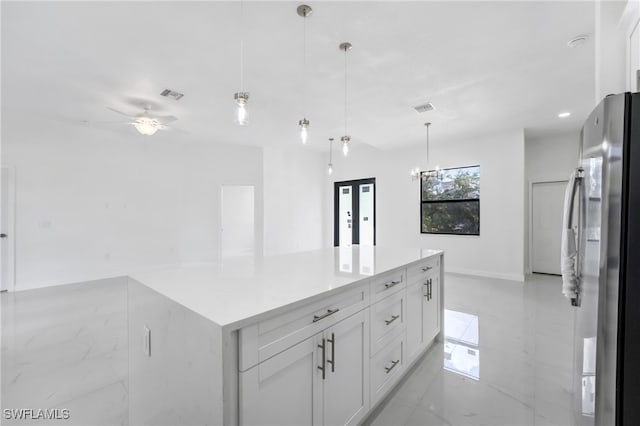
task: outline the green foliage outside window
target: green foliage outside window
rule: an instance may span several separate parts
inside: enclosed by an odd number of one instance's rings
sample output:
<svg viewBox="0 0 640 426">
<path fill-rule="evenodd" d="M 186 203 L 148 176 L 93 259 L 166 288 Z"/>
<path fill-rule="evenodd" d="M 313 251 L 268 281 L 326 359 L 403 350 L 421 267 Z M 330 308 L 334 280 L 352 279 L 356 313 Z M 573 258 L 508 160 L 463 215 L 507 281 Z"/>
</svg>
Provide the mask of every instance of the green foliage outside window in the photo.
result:
<svg viewBox="0 0 640 426">
<path fill-rule="evenodd" d="M 421 233 L 436 233 L 470 235 L 479 235 L 479 227 L 480 171 L 479 166 L 467 167 L 421 172 Z"/>
</svg>

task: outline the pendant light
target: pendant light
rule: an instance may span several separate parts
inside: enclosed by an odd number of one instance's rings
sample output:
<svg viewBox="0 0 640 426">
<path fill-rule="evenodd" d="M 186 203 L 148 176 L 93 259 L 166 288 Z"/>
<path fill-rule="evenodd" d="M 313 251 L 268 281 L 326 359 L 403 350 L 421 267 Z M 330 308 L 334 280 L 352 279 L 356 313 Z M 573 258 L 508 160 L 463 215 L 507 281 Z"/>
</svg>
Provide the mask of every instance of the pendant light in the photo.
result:
<svg viewBox="0 0 640 426">
<path fill-rule="evenodd" d="M 330 177 L 331 176 L 333 172 L 332 155 L 332 149 L 334 138 L 329 138 L 330 153 L 328 167 L 327 169 L 327 173 Z"/>
<path fill-rule="evenodd" d="M 341 138 L 342 148 L 343 155 L 346 157 L 349 152 L 349 147 L 350 137 L 347 131 L 347 52 L 352 48 L 352 44 L 348 42 L 344 42 L 339 45 L 340 50 L 344 51 L 345 55 L 345 63 L 344 70 L 345 68 L 344 91 L 344 126 L 345 130 L 344 134 Z"/>
<path fill-rule="evenodd" d="M 240 91 L 234 94 L 234 98 L 236 105 L 236 110 L 235 123 L 238 125 L 243 126 L 248 124 L 247 113 L 247 105 L 249 98 L 249 92 L 244 90 L 244 38 L 243 40 L 244 33 L 241 33 L 240 48 Z M 244 12 L 243 1 L 241 0 L 240 5 L 241 11 L 240 24 L 240 28 L 244 28 Z"/>
<path fill-rule="evenodd" d="M 306 75 L 307 72 L 306 67 L 306 18 L 311 15 L 313 11 L 311 7 L 303 4 L 297 7 L 297 14 L 304 19 L 303 32 L 303 75 L 305 84 L 307 80 Z M 310 122 L 307 118 L 303 116 L 302 120 L 299 120 L 298 124 L 300 128 L 300 139 L 302 144 L 306 144 L 308 139 L 308 129 Z"/>
<path fill-rule="evenodd" d="M 429 130 L 432 123 L 427 121 L 424 125 L 427 130 L 426 145 L 426 167 L 428 175 L 438 178 L 440 174 L 439 170 L 439 166 L 435 166 L 435 170 L 429 170 L 430 164 L 430 153 L 429 134 Z M 417 166 L 410 171 L 411 176 L 414 181 L 419 179 L 421 174 L 420 167 Z"/>
</svg>

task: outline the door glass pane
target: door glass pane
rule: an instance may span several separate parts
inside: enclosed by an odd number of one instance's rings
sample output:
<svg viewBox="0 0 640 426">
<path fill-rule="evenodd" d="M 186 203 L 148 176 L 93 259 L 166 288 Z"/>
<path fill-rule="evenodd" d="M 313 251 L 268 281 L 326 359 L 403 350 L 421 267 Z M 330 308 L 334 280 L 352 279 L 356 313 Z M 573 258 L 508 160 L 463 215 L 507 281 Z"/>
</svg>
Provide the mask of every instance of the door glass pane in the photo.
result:
<svg viewBox="0 0 640 426">
<path fill-rule="evenodd" d="M 362 246 L 370 246 L 374 245 L 374 184 L 371 183 L 367 184 L 363 184 L 359 185 L 359 244 Z"/>
<path fill-rule="evenodd" d="M 352 202 L 352 195 L 351 186 L 339 186 L 339 245 L 343 247 L 347 247 L 352 245 L 352 229 L 353 225 Z"/>
</svg>

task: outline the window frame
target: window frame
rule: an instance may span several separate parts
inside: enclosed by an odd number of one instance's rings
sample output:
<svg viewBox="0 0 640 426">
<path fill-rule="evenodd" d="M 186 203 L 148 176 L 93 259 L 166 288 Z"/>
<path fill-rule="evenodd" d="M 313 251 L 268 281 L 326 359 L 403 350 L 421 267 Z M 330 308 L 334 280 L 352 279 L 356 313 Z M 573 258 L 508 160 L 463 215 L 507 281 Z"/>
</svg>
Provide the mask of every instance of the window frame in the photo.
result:
<svg viewBox="0 0 640 426">
<path fill-rule="evenodd" d="M 480 216 L 481 211 L 480 206 L 480 195 L 476 198 L 453 199 L 447 200 L 429 200 L 425 201 L 422 199 L 423 193 L 423 175 L 434 172 L 438 172 L 435 170 L 420 171 L 420 192 L 419 196 L 420 198 L 419 209 L 420 221 L 419 219 L 420 227 L 420 234 L 447 235 L 470 236 L 480 236 Z M 422 210 L 424 204 L 439 204 L 458 203 L 461 202 L 477 202 L 478 210 L 478 233 L 441 232 L 427 232 L 423 230 L 423 223 Z M 471 168 L 480 168 L 480 165 L 468 165 L 470 166 L 451 167 L 449 168 L 439 169 L 440 171 Z"/>
</svg>

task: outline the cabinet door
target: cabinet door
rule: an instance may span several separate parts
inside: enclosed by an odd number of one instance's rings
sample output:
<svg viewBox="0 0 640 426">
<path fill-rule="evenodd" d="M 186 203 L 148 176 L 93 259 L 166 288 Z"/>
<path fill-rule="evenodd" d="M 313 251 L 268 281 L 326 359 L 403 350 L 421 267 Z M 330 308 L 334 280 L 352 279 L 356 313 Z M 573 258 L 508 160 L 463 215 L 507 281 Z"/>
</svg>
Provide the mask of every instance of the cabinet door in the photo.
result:
<svg viewBox="0 0 640 426">
<path fill-rule="evenodd" d="M 437 335 L 440 330 L 440 296 L 439 298 L 440 275 L 434 274 L 430 279 L 432 283 L 428 286 L 422 286 L 424 295 L 423 300 L 423 343 L 427 344 Z M 430 295 L 426 297 L 430 290 Z"/>
<path fill-rule="evenodd" d="M 318 378 L 319 369 L 317 340 L 319 336 L 314 336 L 303 341 L 246 371 L 239 374 L 240 414 L 240 425 L 321 425 L 322 395 L 322 382 Z"/>
<path fill-rule="evenodd" d="M 421 283 L 411 285 L 407 288 L 406 307 L 406 344 L 407 364 L 411 363 L 424 347 L 423 342 L 423 307 L 426 291 L 426 287 Z M 424 286 L 425 290 L 423 291 Z"/>
<path fill-rule="evenodd" d="M 326 378 L 323 382 L 324 408 L 324 425 L 339 426 L 357 424 L 364 416 L 369 408 L 369 314 L 367 308 L 328 329 L 324 333 L 326 345 Z"/>
</svg>

